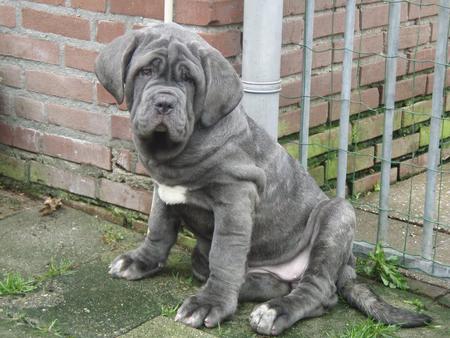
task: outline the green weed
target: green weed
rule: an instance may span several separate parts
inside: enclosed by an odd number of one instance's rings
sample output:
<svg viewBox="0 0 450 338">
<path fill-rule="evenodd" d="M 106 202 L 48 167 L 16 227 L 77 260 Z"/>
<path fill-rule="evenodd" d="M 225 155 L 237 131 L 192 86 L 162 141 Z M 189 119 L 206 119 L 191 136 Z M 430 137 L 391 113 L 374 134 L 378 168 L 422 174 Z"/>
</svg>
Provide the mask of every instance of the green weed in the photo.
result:
<svg viewBox="0 0 450 338">
<path fill-rule="evenodd" d="M 396 288 L 404 290 L 409 289 L 405 277 L 398 271 L 398 257 L 393 256 L 386 258 L 384 251 L 380 243 L 378 243 L 375 248 L 374 252 L 369 253 L 367 259 L 358 259 L 357 264 L 357 272 L 365 276 L 379 280 L 386 286 L 392 288 Z"/>
<path fill-rule="evenodd" d="M 125 238 L 122 232 L 111 227 L 110 227 L 103 231 L 102 240 L 103 242 L 108 245 L 113 246 L 117 245 L 117 243 L 121 241 Z"/>
<path fill-rule="evenodd" d="M 414 306 L 416 311 L 418 312 L 422 312 L 427 309 L 426 308 L 425 304 L 419 299 L 417 298 L 410 300 L 405 300 L 404 303 L 409 304 Z"/>
<path fill-rule="evenodd" d="M 34 291 L 37 287 L 35 280 L 27 280 L 25 279 L 17 273 L 7 273 L 4 279 L 0 281 L 0 296 L 13 295 L 22 295 L 29 292 Z"/>
<path fill-rule="evenodd" d="M 399 327 L 391 325 L 387 326 L 380 323 L 377 323 L 370 319 L 366 320 L 353 326 L 348 327 L 346 331 L 341 335 L 337 337 L 342 338 L 379 338 L 396 337 L 395 333 Z"/>
<path fill-rule="evenodd" d="M 52 258 L 49 264 L 48 269 L 45 273 L 41 275 L 36 277 L 37 280 L 41 282 L 52 278 L 64 275 L 72 274 L 75 267 L 74 263 L 68 259 L 63 258 L 60 262 L 56 263 L 54 259 Z"/>
<path fill-rule="evenodd" d="M 165 317 L 172 317 L 176 314 L 178 309 L 180 306 L 180 304 L 177 304 L 173 306 L 169 305 L 161 305 L 161 315 Z"/>
</svg>

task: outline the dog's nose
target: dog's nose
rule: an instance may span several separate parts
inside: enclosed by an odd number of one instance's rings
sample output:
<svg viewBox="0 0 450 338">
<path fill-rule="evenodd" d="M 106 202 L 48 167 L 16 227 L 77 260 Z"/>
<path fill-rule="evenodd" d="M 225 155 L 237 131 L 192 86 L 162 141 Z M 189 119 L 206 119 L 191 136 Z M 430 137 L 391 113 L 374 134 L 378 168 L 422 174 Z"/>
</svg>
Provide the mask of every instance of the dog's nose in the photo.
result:
<svg viewBox="0 0 450 338">
<path fill-rule="evenodd" d="M 176 100 L 173 98 L 166 96 L 164 96 L 160 98 L 155 102 L 155 108 L 158 113 L 163 115 L 171 113 L 172 111 L 175 107 Z"/>
</svg>

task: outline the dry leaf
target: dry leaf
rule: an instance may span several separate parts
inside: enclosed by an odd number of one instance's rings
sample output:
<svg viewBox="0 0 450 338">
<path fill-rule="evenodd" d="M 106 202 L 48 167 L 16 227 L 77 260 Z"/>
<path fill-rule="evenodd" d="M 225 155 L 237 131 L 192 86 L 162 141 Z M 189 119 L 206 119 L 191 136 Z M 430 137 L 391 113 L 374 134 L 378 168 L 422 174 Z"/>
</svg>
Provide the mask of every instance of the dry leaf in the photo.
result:
<svg viewBox="0 0 450 338">
<path fill-rule="evenodd" d="M 42 216 L 50 215 L 51 214 L 61 207 L 62 205 L 61 199 L 53 197 L 50 196 L 49 198 L 48 196 L 44 202 L 44 207 L 43 207 L 38 211 L 40 212 Z"/>
</svg>

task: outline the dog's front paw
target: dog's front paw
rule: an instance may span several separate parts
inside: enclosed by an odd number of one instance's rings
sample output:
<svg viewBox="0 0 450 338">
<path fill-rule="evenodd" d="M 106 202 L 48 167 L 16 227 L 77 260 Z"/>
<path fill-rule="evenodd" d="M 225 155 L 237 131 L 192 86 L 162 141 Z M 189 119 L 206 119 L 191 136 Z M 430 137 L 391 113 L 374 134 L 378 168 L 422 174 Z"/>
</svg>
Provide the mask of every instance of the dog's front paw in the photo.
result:
<svg viewBox="0 0 450 338">
<path fill-rule="evenodd" d="M 278 335 L 291 326 L 296 321 L 293 321 L 290 314 L 283 301 L 283 297 L 279 298 L 276 298 L 260 305 L 255 308 L 250 315 L 250 324 L 254 331 L 263 335 Z"/>
<path fill-rule="evenodd" d="M 187 298 L 179 309 L 175 318 L 176 321 L 181 322 L 189 326 L 197 328 L 203 325 L 207 327 L 214 327 L 229 317 L 235 312 L 238 302 L 231 299 L 221 299 L 221 301 L 215 300 L 208 296 L 201 294 Z"/>
<path fill-rule="evenodd" d="M 156 273 L 162 269 L 163 265 L 162 263 L 157 263 L 149 262 L 138 256 L 135 251 L 131 251 L 115 258 L 109 266 L 109 274 L 116 278 L 123 278 L 129 280 L 136 280 L 141 279 L 147 277 Z"/>
</svg>

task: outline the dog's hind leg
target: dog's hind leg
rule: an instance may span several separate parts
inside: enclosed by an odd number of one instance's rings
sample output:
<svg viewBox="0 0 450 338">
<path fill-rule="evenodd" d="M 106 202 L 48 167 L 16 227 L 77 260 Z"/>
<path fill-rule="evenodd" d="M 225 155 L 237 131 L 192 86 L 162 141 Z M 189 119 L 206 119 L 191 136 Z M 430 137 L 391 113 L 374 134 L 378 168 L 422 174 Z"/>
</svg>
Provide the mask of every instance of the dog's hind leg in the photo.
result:
<svg viewBox="0 0 450 338">
<path fill-rule="evenodd" d="M 319 316 L 337 303 L 336 284 L 341 270 L 347 263 L 351 252 L 355 223 L 355 216 L 353 208 L 345 199 L 336 198 L 320 203 L 312 212 L 308 221 L 314 223 L 317 234 L 312 245 L 308 267 L 294 289 L 288 295 L 272 299 L 256 307 L 250 316 L 250 324 L 257 333 L 268 335 L 277 335 L 301 319 L 310 317 Z"/>
<path fill-rule="evenodd" d="M 277 297 L 281 297 L 286 295 L 292 290 L 291 283 L 282 281 L 269 273 L 259 273 L 254 272 L 250 273 L 247 273 L 245 281 L 240 290 L 239 297 L 239 302 L 254 301 L 266 301 Z"/>
</svg>

